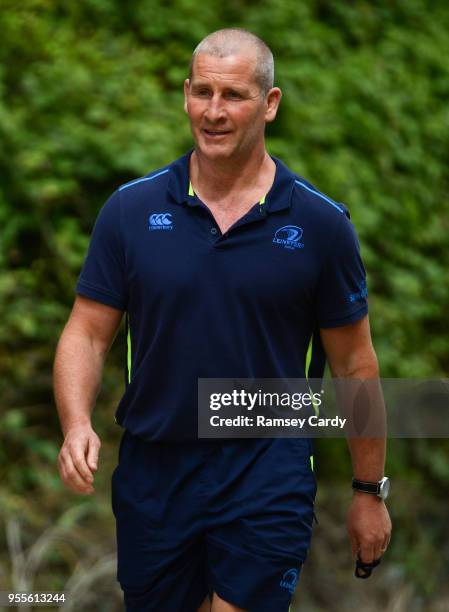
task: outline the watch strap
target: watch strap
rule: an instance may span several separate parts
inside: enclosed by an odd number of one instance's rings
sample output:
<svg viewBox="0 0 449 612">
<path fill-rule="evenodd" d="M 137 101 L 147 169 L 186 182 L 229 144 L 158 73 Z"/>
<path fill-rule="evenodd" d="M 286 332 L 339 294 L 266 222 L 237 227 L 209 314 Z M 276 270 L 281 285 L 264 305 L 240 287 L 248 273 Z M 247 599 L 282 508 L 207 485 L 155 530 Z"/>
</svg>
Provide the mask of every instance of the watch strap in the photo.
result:
<svg viewBox="0 0 449 612">
<path fill-rule="evenodd" d="M 374 482 L 369 482 L 363 481 L 353 478 L 352 481 L 352 489 L 357 490 L 364 492 L 378 495 L 380 490 L 380 483 L 378 482 L 372 483 Z"/>
</svg>

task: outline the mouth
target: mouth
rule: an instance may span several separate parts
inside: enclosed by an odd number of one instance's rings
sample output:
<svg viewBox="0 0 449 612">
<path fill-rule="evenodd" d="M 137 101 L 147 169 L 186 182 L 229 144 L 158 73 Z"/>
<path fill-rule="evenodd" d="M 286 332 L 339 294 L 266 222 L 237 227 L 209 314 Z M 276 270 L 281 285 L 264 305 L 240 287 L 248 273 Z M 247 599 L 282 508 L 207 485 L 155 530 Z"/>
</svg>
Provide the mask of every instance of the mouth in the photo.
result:
<svg viewBox="0 0 449 612">
<path fill-rule="evenodd" d="M 216 130 L 202 129 L 203 133 L 208 137 L 213 138 L 218 138 L 223 137 L 231 133 L 230 132 L 229 130 Z"/>
</svg>

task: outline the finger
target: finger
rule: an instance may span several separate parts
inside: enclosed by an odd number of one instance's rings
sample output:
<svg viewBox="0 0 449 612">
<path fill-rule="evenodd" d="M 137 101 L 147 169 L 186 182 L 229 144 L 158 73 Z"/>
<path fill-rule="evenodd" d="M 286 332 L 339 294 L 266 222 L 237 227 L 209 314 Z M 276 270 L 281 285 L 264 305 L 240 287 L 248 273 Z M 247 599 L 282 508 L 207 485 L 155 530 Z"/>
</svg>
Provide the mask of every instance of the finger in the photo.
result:
<svg viewBox="0 0 449 612">
<path fill-rule="evenodd" d="M 74 466 L 66 470 L 66 477 L 64 482 L 68 488 L 77 493 L 85 493 L 89 494 L 93 492 L 93 488 L 91 484 L 86 482 L 79 474 Z"/>
<path fill-rule="evenodd" d="M 62 447 L 59 458 L 65 465 L 66 471 L 70 473 L 73 466 L 76 468 L 80 476 L 87 482 L 93 482 L 93 477 L 91 472 L 85 461 L 85 446 L 87 449 L 87 439 L 84 443 L 67 443 Z"/>
<path fill-rule="evenodd" d="M 58 462 L 57 462 L 59 474 L 62 481 L 65 482 L 66 478 L 66 471 L 62 460 L 61 457 L 58 457 Z"/>
<path fill-rule="evenodd" d="M 66 448 L 63 448 L 58 458 L 58 465 L 61 477 L 63 481 L 69 488 L 78 487 L 81 482 L 83 487 L 89 484 L 84 480 L 76 469 L 74 465 L 70 454 Z"/>
<path fill-rule="evenodd" d="M 374 554 L 374 559 L 379 559 L 386 551 L 387 550 L 386 547 L 378 545 L 379 546 L 375 547 Z"/>
<path fill-rule="evenodd" d="M 372 563 L 375 558 L 375 549 L 373 545 L 371 544 L 362 544 L 360 548 L 359 555 L 360 560 L 364 563 Z"/>
<path fill-rule="evenodd" d="M 63 470 L 64 476 L 63 480 L 66 485 L 70 488 L 77 492 L 90 493 L 94 490 L 90 483 L 86 482 L 81 476 L 75 466 L 70 456 L 71 455 L 66 455 L 63 460 Z"/>
<path fill-rule="evenodd" d="M 386 552 L 388 548 L 389 544 L 389 536 L 385 537 L 383 542 L 379 549 L 379 556 L 380 556 Z"/>
<path fill-rule="evenodd" d="M 85 481 L 89 483 L 93 482 L 93 475 L 86 461 L 87 442 L 86 446 L 82 445 L 79 445 L 72 447 L 71 458 L 75 467 L 80 475 Z"/>
<path fill-rule="evenodd" d="M 91 470 L 97 470 L 98 464 L 98 460 L 100 445 L 95 439 L 89 438 L 88 450 L 87 457 L 87 464 Z"/>
<path fill-rule="evenodd" d="M 85 484 L 77 484 L 72 481 L 70 475 L 66 474 L 65 475 L 62 480 L 66 488 L 75 493 L 80 494 L 88 494 L 88 495 L 92 494 L 94 490 L 93 490 L 92 486 Z"/>
</svg>

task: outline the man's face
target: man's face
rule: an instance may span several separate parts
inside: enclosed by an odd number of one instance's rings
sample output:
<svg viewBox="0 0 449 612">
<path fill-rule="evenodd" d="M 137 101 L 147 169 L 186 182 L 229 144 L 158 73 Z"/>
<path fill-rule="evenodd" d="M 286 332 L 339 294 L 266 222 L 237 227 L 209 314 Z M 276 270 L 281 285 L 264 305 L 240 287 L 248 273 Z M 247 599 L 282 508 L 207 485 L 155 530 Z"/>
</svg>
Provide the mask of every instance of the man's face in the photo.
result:
<svg viewBox="0 0 449 612">
<path fill-rule="evenodd" d="M 255 79 L 255 69 L 256 61 L 254 51 L 246 54 L 234 55 L 222 58 L 207 54 L 201 53 L 195 58 L 191 79 L 184 82 L 185 110 L 189 117 L 193 136 L 200 153 L 212 160 L 239 158 L 249 154 L 259 146 L 263 147 L 265 123 L 274 119 L 280 98 L 280 90 L 274 88 L 264 97 Z"/>
</svg>

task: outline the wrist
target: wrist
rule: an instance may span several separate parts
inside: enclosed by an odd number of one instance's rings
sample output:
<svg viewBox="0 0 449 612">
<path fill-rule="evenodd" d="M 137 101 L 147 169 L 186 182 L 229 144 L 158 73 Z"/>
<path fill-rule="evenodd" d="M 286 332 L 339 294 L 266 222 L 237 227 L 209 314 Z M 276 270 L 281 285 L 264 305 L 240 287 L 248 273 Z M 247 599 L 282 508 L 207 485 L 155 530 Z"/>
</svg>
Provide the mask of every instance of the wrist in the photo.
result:
<svg viewBox="0 0 449 612">
<path fill-rule="evenodd" d="M 364 501 L 364 502 L 377 504 L 383 502 L 383 501 L 378 495 L 372 494 L 368 494 L 364 492 L 356 490 L 353 490 L 353 498 L 352 496 L 353 501 Z"/>
<path fill-rule="evenodd" d="M 81 429 L 92 428 L 91 421 L 89 418 L 87 419 L 82 419 L 74 421 L 71 421 L 71 422 L 64 425 L 62 429 L 63 431 L 64 438 L 72 431 L 77 429 Z"/>
<path fill-rule="evenodd" d="M 384 500 L 388 497 L 390 486 L 390 482 L 389 478 L 385 476 L 378 481 L 371 481 L 359 480 L 355 478 L 352 479 L 352 488 L 355 493 L 359 493 L 364 496 L 380 498 L 380 499 Z"/>
</svg>

